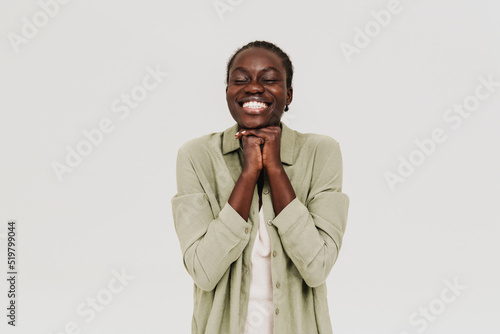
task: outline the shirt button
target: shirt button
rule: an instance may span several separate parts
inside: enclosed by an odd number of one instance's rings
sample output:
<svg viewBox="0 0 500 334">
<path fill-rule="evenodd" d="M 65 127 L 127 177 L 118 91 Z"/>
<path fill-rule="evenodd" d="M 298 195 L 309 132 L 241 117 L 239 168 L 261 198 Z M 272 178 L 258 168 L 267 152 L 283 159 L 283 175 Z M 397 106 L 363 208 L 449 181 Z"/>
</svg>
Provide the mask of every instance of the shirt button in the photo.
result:
<svg viewBox="0 0 500 334">
<path fill-rule="evenodd" d="M 277 255 L 277 251 L 273 251 L 273 256 L 276 257 Z"/>
<path fill-rule="evenodd" d="M 279 308 L 276 308 L 275 313 L 277 316 L 279 313 Z"/>
<path fill-rule="evenodd" d="M 280 286 L 280 282 L 277 282 L 276 285 L 276 286 L 279 290 Z"/>
<path fill-rule="evenodd" d="M 249 230 L 248 228 L 245 228 L 244 232 L 246 233 L 244 234 L 248 234 Z"/>
<path fill-rule="evenodd" d="M 267 195 L 269 192 L 269 191 L 270 190 L 266 189 L 262 191 L 264 192 L 263 193 Z"/>
<path fill-rule="evenodd" d="M 245 274 L 249 274 L 249 270 L 247 267 L 245 270 Z"/>
<path fill-rule="evenodd" d="M 268 220 L 267 224 L 270 225 L 272 225 L 272 220 Z"/>
</svg>

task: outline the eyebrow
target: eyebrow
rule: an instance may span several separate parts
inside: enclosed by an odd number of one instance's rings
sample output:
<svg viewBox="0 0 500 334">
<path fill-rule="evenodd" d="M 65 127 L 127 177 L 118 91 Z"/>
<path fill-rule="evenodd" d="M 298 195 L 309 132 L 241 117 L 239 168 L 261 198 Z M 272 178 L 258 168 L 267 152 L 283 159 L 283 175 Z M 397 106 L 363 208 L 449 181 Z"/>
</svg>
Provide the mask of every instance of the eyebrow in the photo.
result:
<svg viewBox="0 0 500 334">
<path fill-rule="evenodd" d="M 259 72 L 277 71 L 275 72 L 281 73 L 278 69 L 272 66 L 264 68 Z M 236 68 L 232 69 L 232 72 L 237 71 L 241 71 L 247 73 L 249 72 L 244 68 L 242 67 L 235 67 Z"/>
</svg>

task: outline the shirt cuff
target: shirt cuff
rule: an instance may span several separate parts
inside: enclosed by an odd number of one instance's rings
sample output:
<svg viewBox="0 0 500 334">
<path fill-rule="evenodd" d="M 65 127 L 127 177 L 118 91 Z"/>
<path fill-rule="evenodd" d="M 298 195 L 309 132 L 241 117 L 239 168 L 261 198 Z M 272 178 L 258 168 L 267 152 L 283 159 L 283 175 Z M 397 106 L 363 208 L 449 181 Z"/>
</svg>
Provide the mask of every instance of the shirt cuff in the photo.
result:
<svg viewBox="0 0 500 334">
<path fill-rule="evenodd" d="M 280 235 L 286 234 L 289 229 L 305 215 L 309 213 L 308 209 L 305 206 L 296 196 L 290 203 L 288 203 L 286 207 L 282 209 L 282 211 L 272 220 L 273 224 L 278 228 Z"/>
<path fill-rule="evenodd" d="M 249 240 L 251 231 L 252 225 L 243 219 L 237 211 L 227 202 L 219 213 L 219 217 L 221 221 L 234 235 L 243 240 Z"/>
</svg>

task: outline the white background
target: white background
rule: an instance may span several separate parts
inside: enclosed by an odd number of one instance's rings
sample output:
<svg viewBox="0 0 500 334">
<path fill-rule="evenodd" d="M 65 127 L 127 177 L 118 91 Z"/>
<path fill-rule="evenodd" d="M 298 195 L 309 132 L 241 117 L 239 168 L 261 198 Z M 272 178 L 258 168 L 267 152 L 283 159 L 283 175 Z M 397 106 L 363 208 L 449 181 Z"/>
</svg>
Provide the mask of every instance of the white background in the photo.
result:
<svg viewBox="0 0 500 334">
<path fill-rule="evenodd" d="M 7 326 L 7 280 L 0 279 L 1 333 L 63 333 L 73 321 L 82 333 L 190 333 L 193 282 L 184 268 L 169 201 L 175 193 L 175 159 L 178 147 L 188 139 L 223 130 L 234 124 L 225 102 L 225 68 L 228 58 L 239 46 L 260 38 L 274 42 L 289 54 L 295 67 L 293 102 L 284 120 L 294 130 L 331 135 L 341 144 L 344 162 L 344 190 L 351 198 L 348 225 L 340 257 L 328 278 L 329 304 L 335 334 L 499 333 L 500 270 L 498 266 L 500 185 L 499 130 L 500 86 L 457 126 L 442 119 L 448 109 L 474 95 L 480 76 L 500 83 L 500 6 L 497 1 L 401 0 L 398 13 L 380 31 L 372 30 L 371 42 L 348 60 L 341 50 L 341 42 L 355 46 L 355 28 L 376 27 L 371 12 L 386 9 L 390 1 L 231 1 L 230 10 L 218 14 L 212 0 L 185 1 L 75 0 L 63 5 L 44 23 L 38 1 L 0 0 L 0 153 L 0 262 L 6 264 L 7 220 L 18 220 L 18 327 Z M 68 146 L 74 149 L 85 137 L 81 131 L 96 129 L 106 117 L 116 126 L 72 171 L 64 174 L 60 183 L 51 164 L 65 162 Z M 418 148 L 414 141 L 429 138 L 434 128 L 441 128 L 446 136 L 403 183 L 397 183 L 391 192 L 384 173 L 397 173 L 400 155 L 406 159 Z M 170 74 L 123 120 L 111 108 L 112 102 L 141 85 L 149 67 Z M 10 41 L 14 33 L 22 37 L 23 17 L 32 22 L 34 14 L 41 22 L 38 32 L 17 46 Z M 76 311 L 97 296 L 112 298 L 92 320 Z M 114 270 L 133 276 L 118 294 L 106 292 Z M 440 300 L 447 281 L 462 286 L 449 304 Z M 429 320 L 421 316 L 422 309 L 432 307 Z"/>
</svg>

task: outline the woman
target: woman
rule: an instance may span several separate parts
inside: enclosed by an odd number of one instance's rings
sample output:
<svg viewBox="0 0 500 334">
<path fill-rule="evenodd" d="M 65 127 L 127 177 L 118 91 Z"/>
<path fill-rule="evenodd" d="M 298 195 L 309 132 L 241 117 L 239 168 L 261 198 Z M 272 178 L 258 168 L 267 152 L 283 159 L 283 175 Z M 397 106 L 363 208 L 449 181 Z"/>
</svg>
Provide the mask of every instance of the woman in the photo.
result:
<svg viewBox="0 0 500 334">
<path fill-rule="evenodd" d="M 332 333 L 325 282 L 337 258 L 346 225 L 349 199 L 342 191 L 342 160 L 338 143 L 329 136 L 303 133 L 293 130 L 280 121 L 292 100 L 293 67 L 289 58 L 280 48 L 268 42 L 254 41 L 237 50 L 228 63 L 226 94 L 228 108 L 236 124 L 222 132 L 213 133 L 188 141 L 179 149 L 177 159 L 177 194 L 171 199 L 176 231 L 180 241 L 185 267 L 194 280 L 194 312 L 192 320 L 192 333 L 219 334 L 260 333 L 293 334 Z"/>
</svg>

